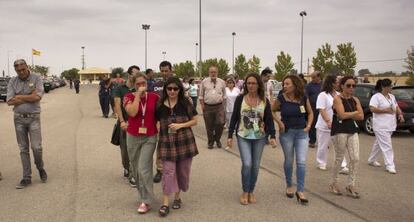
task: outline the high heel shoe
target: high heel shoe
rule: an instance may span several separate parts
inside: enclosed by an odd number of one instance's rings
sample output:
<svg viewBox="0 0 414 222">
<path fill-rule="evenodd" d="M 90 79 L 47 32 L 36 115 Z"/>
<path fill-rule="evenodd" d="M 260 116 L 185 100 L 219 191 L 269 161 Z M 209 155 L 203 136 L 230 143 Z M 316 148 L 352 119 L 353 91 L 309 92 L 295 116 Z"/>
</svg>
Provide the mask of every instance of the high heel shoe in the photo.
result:
<svg viewBox="0 0 414 222">
<path fill-rule="evenodd" d="M 309 201 L 308 200 L 308 199 L 300 197 L 298 192 L 294 193 L 296 194 L 296 196 L 298 203 L 300 203 L 302 205 L 307 205 Z"/>
<path fill-rule="evenodd" d="M 294 192 L 292 191 L 293 192 L 288 192 L 289 188 L 287 188 L 286 191 L 286 196 L 289 198 L 293 198 L 294 196 Z"/>
</svg>

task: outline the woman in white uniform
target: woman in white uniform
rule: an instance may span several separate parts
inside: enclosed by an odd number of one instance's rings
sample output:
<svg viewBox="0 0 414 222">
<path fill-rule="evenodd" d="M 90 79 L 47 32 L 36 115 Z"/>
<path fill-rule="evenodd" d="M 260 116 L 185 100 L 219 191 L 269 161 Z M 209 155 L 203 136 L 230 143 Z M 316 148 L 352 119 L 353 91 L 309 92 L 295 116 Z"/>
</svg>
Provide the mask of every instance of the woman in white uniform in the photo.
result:
<svg viewBox="0 0 414 222">
<path fill-rule="evenodd" d="M 236 87 L 235 86 L 235 81 L 233 77 L 230 77 L 226 79 L 226 84 L 227 86 L 225 90 L 226 90 L 226 116 L 225 127 L 228 127 L 230 122 L 231 117 L 233 112 L 234 104 L 237 97 L 238 96 L 240 95 L 240 90 Z"/>
<path fill-rule="evenodd" d="M 369 106 L 371 111 L 373 114 L 373 128 L 375 135 L 375 139 L 370 156 L 368 160 L 368 164 L 376 167 L 380 167 L 381 165 L 377 160 L 378 155 L 382 152 L 384 159 L 384 163 L 387 171 L 392 174 L 395 174 L 396 172 L 394 161 L 394 155 L 392 145 L 391 137 L 392 133 L 396 130 L 397 122 L 397 115 L 399 121 L 403 122 L 404 120 L 402 113 L 398 105 L 394 95 L 391 94 L 392 86 L 392 81 L 389 79 L 384 79 L 382 80 L 378 80 L 376 84 L 376 89 L 378 92 L 371 98 Z"/>
<path fill-rule="evenodd" d="M 318 119 L 316 124 L 317 134 L 317 142 L 318 142 L 316 158 L 317 168 L 324 171 L 327 170 L 327 161 L 328 147 L 330 144 L 332 149 L 331 136 L 331 129 L 332 123 L 333 109 L 332 109 L 334 97 L 338 95 L 337 89 L 340 88 L 335 76 L 329 75 L 324 78 L 321 92 L 318 96 L 316 104 L 316 107 L 319 111 Z M 344 158 L 341 165 L 342 169 L 341 169 L 340 173 L 344 174 L 348 173 L 347 163 L 345 158 Z"/>
</svg>

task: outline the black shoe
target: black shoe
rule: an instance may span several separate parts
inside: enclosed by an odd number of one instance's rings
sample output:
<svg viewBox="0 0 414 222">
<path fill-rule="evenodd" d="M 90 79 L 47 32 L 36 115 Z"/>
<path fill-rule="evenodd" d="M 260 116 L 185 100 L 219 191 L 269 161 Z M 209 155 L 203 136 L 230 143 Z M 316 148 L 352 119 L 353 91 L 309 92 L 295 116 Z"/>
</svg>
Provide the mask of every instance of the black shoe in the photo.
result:
<svg viewBox="0 0 414 222">
<path fill-rule="evenodd" d="M 132 188 L 136 188 L 137 187 L 135 179 L 132 177 L 129 179 L 129 184 Z"/>
<path fill-rule="evenodd" d="M 22 189 L 28 186 L 32 183 L 30 179 L 22 179 L 18 185 L 16 185 L 16 189 Z"/>
<path fill-rule="evenodd" d="M 129 176 L 129 170 L 128 169 L 124 169 L 124 177 L 128 178 Z"/>
<path fill-rule="evenodd" d="M 44 183 L 46 182 L 48 177 L 46 171 L 44 169 L 40 169 L 42 170 L 39 170 L 39 173 L 41 181 Z"/>
<path fill-rule="evenodd" d="M 298 193 L 299 192 L 294 193 L 296 194 L 297 202 L 301 204 L 302 205 L 307 205 L 309 202 L 309 200 L 305 198 L 301 198 Z"/>
<path fill-rule="evenodd" d="M 161 180 L 162 176 L 162 172 L 158 170 L 157 171 L 157 172 L 153 179 L 154 184 L 155 183 L 159 183 Z"/>
<path fill-rule="evenodd" d="M 216 141 L 217 147 L 218 148 L 222 148 L 222 145 L 220 141 L 218 141 L 217 143 Z"/>
</svg>

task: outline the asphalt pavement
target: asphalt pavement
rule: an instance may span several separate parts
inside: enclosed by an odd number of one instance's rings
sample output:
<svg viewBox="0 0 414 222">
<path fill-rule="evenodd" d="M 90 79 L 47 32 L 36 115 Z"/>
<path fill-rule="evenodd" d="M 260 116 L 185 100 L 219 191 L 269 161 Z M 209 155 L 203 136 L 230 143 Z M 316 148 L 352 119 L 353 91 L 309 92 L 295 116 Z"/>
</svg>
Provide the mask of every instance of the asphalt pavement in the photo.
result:
<svg viewBox="0 0 414 222">
<path fill-rule="evenodd" d="M 316 170 L 315 159 L 316 149 L 309 149 L 306 182 L 306 194 L 310 201 L 309 206 L 301 206 L 293 199 L 288 199 L 285 195 L 285 186 L 283 168 L 283 154 L 279 144 L 276 149 L 267 146 L 263 155 L 262 164 L 256 188 L 257 203 L 243 206 L 238 202 L 241 191 L 241 163 L 236 145 L 232 150 L 218 149 L 208 150 L 202 114 L 200 112 L 198 125 L 193 128 L 200 154 L 194 158 L 191 175 L 190 190 L 182 195 L 183 203 L 182 209 L 171 211 L 167 218 L 160 218 L 157 213 L 162 195 L 161 184 L 154 184 L 155 195 L 159 201 L 152 205 L 152 209 L 148 214 L 140 215 L 136 212 L 138 195 L 135 189 L 129 187 L 127 180 L 123 178 L 121 161 L 119 148 L 109 143 L 115 118 L 102 118 L 99 106 L 97 86 L 83 85 L 79 95 L 67 87 L 55 90 L 45 95 L 41 102 L 42 110 L 42 127 L 45 168 L 49 175 L 49 181 L 43 185 L 32 162 L 33 185 L 21 190 L 16 190 L 15 185 L 20 181 L 22 172 L 18 147 L 16 142 L 11 108 L 4 103 L 0 102 L 0 170 L 4 176 L 0 184 L 0 221 L 164 221 L 349 221 L 412 221 L 414 217 L 413 206 L 414 192 L 413 157 L 414 159 L 413 135 L 406 132 L 396 132 L 393 138 L 396 165 L 398 173 L 394 175 L 386 173 L 384 168 L 374 168 L 367 165 L 367 160 L 374 138 L 364 134 L 360 134 L 360 163 L 357 181 L 357 185 L 362 197 L 357 200 L 344 196 L 339 197 L 329 193 L 328 189 L 333 153 L 330 149 L 328 171 Z M 346 176 L 340 175 L 340 182 L 343 188 L 346 182 Z M 226 135 L 221 142 L 225 145 Z"/>
</svg>

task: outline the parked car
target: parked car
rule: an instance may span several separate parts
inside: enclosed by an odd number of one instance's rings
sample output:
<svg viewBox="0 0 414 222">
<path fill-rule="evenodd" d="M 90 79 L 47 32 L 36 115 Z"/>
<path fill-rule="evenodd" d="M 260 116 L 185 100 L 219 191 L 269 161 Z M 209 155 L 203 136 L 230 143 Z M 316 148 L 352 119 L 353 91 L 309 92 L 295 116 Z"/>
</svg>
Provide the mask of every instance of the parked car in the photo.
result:
<svg viewBox="0 0 414 222">
<path fill-rule="evenodd" d="M 10 78 L 8 78 L 0 77 L 0 99 L 4 101 L 5 102 L 6 102 L 7 96 L 7 89 L 8 83 Z"/>
<path fill-rule="evenodd" d="M 359 98 L 362 108 L 364 112 L 364 120 L 358 122 L 359 127 L 363 129 L 367 133 L 370 135 L 374 135 L 372 124 L 372 113 L 369 108 L 369 103 L 372 96 L 377 92 L 375 89 L 375 85 L 371 84 L 367 84 L 361 83 L 363 84 L 358 84 L 354 90 L 354 95 Z M 407 92 L 394 87 L 392 92 L 396 99 L 398 104 L 404 115 L 405 122 L 402 123 L 398 122 L 397 126 L 397 130 L 408 130 L 412 133 L 414 133 L 414 102 Z"/>
<path fill-rule="evenodd" d="M 393 89 L 394 90 L 398 89 L 399 91 L 400 89 L 407 92 L 414 101 L 414 86 L 394 86 Z"/>
</svg>

